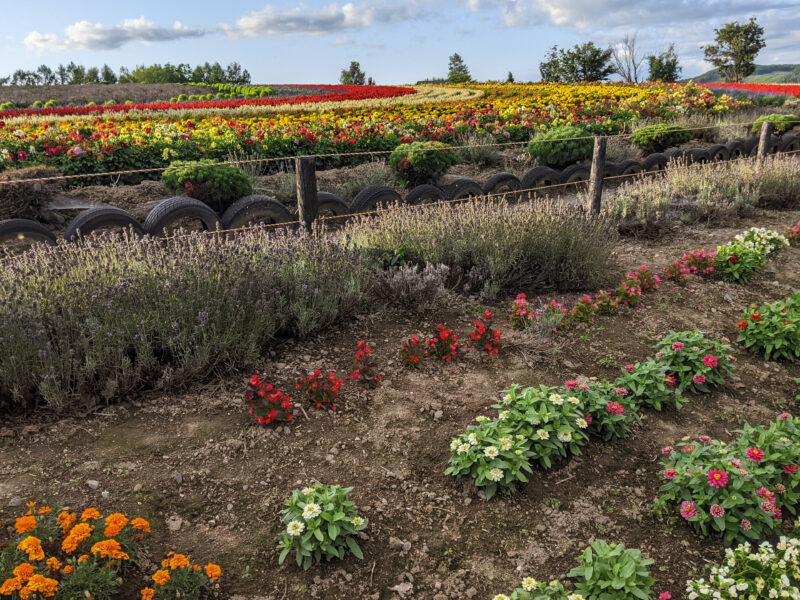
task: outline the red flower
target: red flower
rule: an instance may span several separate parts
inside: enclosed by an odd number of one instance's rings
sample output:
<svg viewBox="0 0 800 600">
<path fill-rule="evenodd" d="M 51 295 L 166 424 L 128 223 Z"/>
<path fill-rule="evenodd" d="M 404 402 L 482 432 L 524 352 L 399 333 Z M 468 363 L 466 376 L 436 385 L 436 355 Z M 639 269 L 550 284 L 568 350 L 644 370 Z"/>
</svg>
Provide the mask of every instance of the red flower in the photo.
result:
<svg viewBox="0 0 800 600">
<path fill-rule="evenodd" d="M 746 329 L 748 325 L 748 322 L 744 320 L 740 320 L 737 324 L 737 329 L 742 330 Z"/>
</svg>

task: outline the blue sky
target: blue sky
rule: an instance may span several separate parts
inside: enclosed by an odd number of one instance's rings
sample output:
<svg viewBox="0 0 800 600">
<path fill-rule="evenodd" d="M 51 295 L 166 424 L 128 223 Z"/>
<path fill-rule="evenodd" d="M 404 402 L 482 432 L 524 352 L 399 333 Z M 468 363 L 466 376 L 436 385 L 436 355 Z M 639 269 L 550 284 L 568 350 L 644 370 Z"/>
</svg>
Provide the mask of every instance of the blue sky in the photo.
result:
<svg viewBox="0 0 800 600">
<path fill-rule="evenodd" d="M 476 80 L 503 79 L 510 70 L 517 80 L 538 80 L 538 64 L 551 45 L 569 46 L 589 39 L 604 47 L 615 44 L 627 33 L 637 32 L 644 53 L 666 49 L 670 42 L 675 42 L 686 77 L 707 70 L 700 46 L 713 40 L 713 29 L 731 20 L 745 21 L 754 15 L 765 29 L 767 46 L 758 57 L 758 63 L 800 62 L 800 3 L 796 0 L 434 0 L 318 1 L 296 2 L 148 0 L 129 2 L 72 0 L 68 2 L 0 0 L 3 16 L 0 26 L 4 52 L 0 56 L 0 74 L 9 74 L 18 68 L 31 69 L 43 63 L 51 66 L 72 61 L 89 66 L 108 64 L 113 68 L 155 63 L 241 62 L 257 83 L 335 83 L 341 70 L 354 59 L 379 83 L 407 83 L 428 77 L 446 75 L 449 54 L 459 52 Z"/>
</svg>

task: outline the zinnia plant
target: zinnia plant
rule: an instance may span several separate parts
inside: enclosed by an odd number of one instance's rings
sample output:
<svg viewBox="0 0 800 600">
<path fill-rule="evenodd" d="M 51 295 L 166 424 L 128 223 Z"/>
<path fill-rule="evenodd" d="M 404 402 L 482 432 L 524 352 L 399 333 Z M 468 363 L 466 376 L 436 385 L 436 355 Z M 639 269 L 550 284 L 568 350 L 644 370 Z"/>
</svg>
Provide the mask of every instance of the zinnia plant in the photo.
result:
<svg viewBox="0 0 800 600">
<path fill-rule="evenodd" d="M 796 291 L 791 297 L 784 301 L 778 301 L 757 306 L 743 313 L 737 324 L 739 331 L 738 342 L 743 343 L 747 349 L 764 355 L 765 360 L 795 359 L 800 356 L 800 291 Z"/>
<path fill-rule="evenodd" d="M 615 386 L 628 390 L 628 399 L 634 407 L 645 406 L 661 411 L 663 405 L 674 405 L 676 409 L 680 409 L 683 400 L 674 377 L 670 375 L 669 367 L 661 361 L 651 358 L 643 362 L 627 365 L 623 369 L 623 375 L 615 381 Z"/>
<path fill-rule="evenodd" d="M 701 331 L 692 330 L 680 332 L 672 331 L 655 345 L 657 360 L 666 367 L 668 374 L 675 377 L 678 391 L 688 390 L 699 393 L 708 393 L 713 388 L 723 384 L 733 372 L 735 359 L 730 353 L 731 347 L 718 341 L 707 339 Z"/>
</svg>

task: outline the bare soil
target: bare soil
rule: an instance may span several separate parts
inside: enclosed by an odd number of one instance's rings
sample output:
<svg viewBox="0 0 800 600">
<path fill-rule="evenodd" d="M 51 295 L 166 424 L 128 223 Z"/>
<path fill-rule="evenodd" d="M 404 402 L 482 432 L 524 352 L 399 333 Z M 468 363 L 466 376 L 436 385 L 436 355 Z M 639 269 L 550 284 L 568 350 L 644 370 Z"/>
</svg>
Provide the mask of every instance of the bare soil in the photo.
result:
<svg viewBox="0 0 800 600">
<path fill-rule="evenodd" d="M 666 283 L 638 309 L 575 327 L 537 345 L 504 324 L 512 295 L 487 305 L 463 297 L 425 315 L 415 315 L 401 308 L 375 306 L 375 311 L 308 340 L 292 340 L 276 344 L 260 369 L 264 378 L 290 391 L 298 377 L 315 368 L 347 373 L 357 339 L 368 340 L 384 375 L 382 388 L 364 393 L 346 385 L 336 413 L 309 408 L 292 426 L 262 427 L 252 423 L 241 401 L 248 373 L 171 393 L 142 393 L 93 414 L 58 418 L 40 412 L 0 427 L 0 519 L 8 524 L 21 510 L 8 504 L 44 498 L 74 507 L 97 506 L 104 514 L 117 509 L 151 519 L 154 532 L 138 568 L 129 573 L 125 599 L 138 598 L 136 592 L 168 549 L 190 553 L 198 560 L 221 561 L 224 574 L 218 596 L 240 600 L 282 600 L 287 598 L 477 600 L 512 591 L 527 574 L 542 580 L 564 576 L 581 550 L 594 538 L 626 543 L 655 559 L 656 593 L 669 588 L 674 598 L 682 597 L 684 581 L 724 555 L 721 540 L 697 535 L 677 515 L 659 516 L 648 509 L 660 487 L 659 449 L 689 435 L 708 434 L 728 441 L 743 422 L 767 423 L 783 410 L 796 411 L 798 363 L 768 363 L 734 345 L 738 363 L 734 379 L 712 394 L 693 397 L 683 410 L 645 411 L 630 438 L 609 443 L 592 440 L 582 455 L 535 474 L 515 495 L 483 501 L 473 488 L 445 476 L 451 437 L 463 431 L 480 414 L 494 415 L 491 406 L 511 383 L 555 385 L 576 377 L 616 377 L 621 365 L 652 355 L 651 345 L 670 330 L 696 329 L 735 341 L 737 317 L 747 305 L 786 297 L 800 287 L 800 249 L 788 249 L 745 287 L 693 277 L 684 288 Z M 370 524 L 363 539 L 364 561 L 351 558 L 302 571 L 290 560 L 279 568 L 275 544 L 281 528 L 279 513 L 292 490 L 314 480 L 354 487 L 353 499 Z M 485 307 L 496 312 L 505 343 L 493 361 L 471 353 L 452 367 L 428 362 L 418 373 L 401 368 L 398 350 L 413 333 L 428 334 L 442 321 L 463 335 Z M 660 269 L 689 249 L 720 245 L 751 224 L 781 230 L 800 219 L 800 212 L 769 212 L 724 229 L 679 228 L 656 244 L 624 239 L 613 253 L 621 271 L 644 263 Z M 99 480 L 99 489 L 89 489 L 86 480 Z M 168 533 L 167 521 L 181 526 Z"/>
<path fill-rule="evenodd" d="M 217 93 L 216 89 L 204 86 L 190 86 L 179 84 L 143 84 L 129 83 L 127 84 L 97 84 L 34 86 L 4 86 L 0 91 L 0 101 L 5 102 L 9 101 L 21 106 L 28 106 L 37 101 L 46 102 L 52 99 L 57 101 L 59 105 L 73 103 L 77 105 L 84 105 L 90 102 L 101 104 L 109 100 L 114 100 L 120 104 L 128 100 L 138 103 L 160 101 L 166 101 L 181 94 L 200 94 Z"/>
</svg>

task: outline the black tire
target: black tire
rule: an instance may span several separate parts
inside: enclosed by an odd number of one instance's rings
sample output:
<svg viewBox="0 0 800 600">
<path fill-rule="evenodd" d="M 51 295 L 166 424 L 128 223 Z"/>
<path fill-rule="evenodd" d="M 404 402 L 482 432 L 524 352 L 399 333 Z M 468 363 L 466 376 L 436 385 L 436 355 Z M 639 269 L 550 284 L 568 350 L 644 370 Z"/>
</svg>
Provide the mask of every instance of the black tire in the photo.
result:
<svg viewBox="0 0 800 600">
<path fill-rule="evenodd" d="M 636 160 L 630 159 L 622 162 L 617 165 L 616 175 L 621 176 L 626 176 L 641 173 L 643 169 L 642 163 Z"/>
<path fill-rule="evenodd" d="M 687 151 L 681 149 L 675 148 L 667 148 L 663 153 L 668 159 L 668 161 L 676 161 L 687 158 Z"/>
<path fill-rule="evenodd" d="M 356 213 L 370 211 L 375 209 L 379 206 L 385 206 L 398 202 L 402 203 L 403 199 L 395 190 L 389 187 L 380 185 L 372 185 L 365 188 L 358 193 L 353 200 L 350 206 L 350 213 Z"/>
<path fill-rule="evenodd" d="M 567 166 L 561 173 L 561 182 L 574 184 L 584 181 L 588 181 L 590 177 L 590 168 L 584 165 L 578 164 Z"/>
<path fill-rule="evenodd" d="M 511 173 L 505 172 L 500 172 L 491 176 L 482 187 L 483 194 L 491 194 L 518 191 L 521 187 L 521 180 Z"/>
<path fill-rule="evenodd" d="M 747 156 L 755 156 L 757 152 L 759 140 L 757 137 L 751 137 L 743 142 L 743 153 Z"/>
<path fill-rule="evenodd" d="M 800 151 L 800 135 L 784 135 L 782 139 L 781 148 L 780 152 L 796 152 Z"/>
<path fill-rule="evenodd" d="M 484 195 L 480 185 L 468 178 L 463 178 L 455 181 L 449 185 L 444 190 L 445 200 L 455 200 Z"/>
<path fill-rule="evenodd" d="M 687 159 L 690 164 L 706 164 L 711 162 L 711 155 L 707 150 L 703 149 L 693 149 L 687 152 Z"/>
<path fill-rule="evenodd" d="M 652 172 L 663 171 L 666 167 L 670 159 L 668 156 L 662 153 L 654 153 L 649 155 L 641 162 L 642 172 Z"/>
<path fill-rule="evenodd" d="M 439 202 L 443 201 L 445 198 L 443 191 L 439 188 L 430 184 L 422 184 L 415 187 L 406 195 L 404 202 L 410 205 L 415 205 Z"/>
<path fill-rule="evenodd" d="M 144 231 L 151 235 L 160 237 L 166 228 L 183 218 L 191 218 L 199 220 L 203 225 L 205 230 L 213 231 L 217 229 L 220 222 L 215 212 L 203 202 L 192 198 L 179 196 L 165 199 L 153 208 L 148 215 L 144 223 Z"/>
<path fill-rule="evenodd" d="M 527 171 L 523 176 L 521 180 L 521 189 L 526 190 L 538 187 L 543 187 L 560 184 L 561 182 L 561 174 L 549 167 L 543 166 L 537 166 Z"/>
<path fill-rule="evenodd" d="M 743 142 L 737 140 L 733 140 L 726 143 L 725 146 L 728 151 L 729 159 L 732 160 L 742 158 L 748 155 L 747 154 Z"/>
<path fill-rule="evenodd" d="M 773 137 L 770 142 L 770 144 L 767 153 L 770 154 L 776 154 L 781 151 L 782 143 L 782 139 Z"/>
<path fill-rule="evenodd" d="M 318 192 L 317 196 L 319 205 L 318 214 L 321 217 L 341 216 L 350 214 L 350 209 L 348 204 L 343 200 L 334 194 L 327 192 Z"/>
<path fill-rule="evenodd" d="M 141 224 L 128 212 L 120 208 L 109 206 L 100 206 L 83 211 L 72 220 L 64 231 L 64 238 L 70 241 L 76 241 L 79 237 L 84 237 L 99 229 L 110 227 L 129 229 L 139 235 L 144 235 L 144 230 Z"/>
<path fill-rule="evenodd" d="M 15 218 L 7 220 L 0 221 L 0 247 L 11 242 L 30 242 L 31 244 L 42 243 L 52 245 L 56 245 L 56 237 L 52 232 L 39 223 L 28 219 Z"/>
<path fill-rule="evenodd" d="M 728 148 L 724 145 L 719 144 L 711 146 L 708 151 L 711 158 L 711 162 L 719 162 L 726 161 L 730 159 L 730 154 Z"/>
<path fill-rule="evenodd" d="M 294 220 L 291 214 L 284 205 L 272 197 L 265 195 L 251 195 L 242 198 L 228 207 L 220 218 L 222 229 L 239 229 L 255 223 L 274 224 L 284 223 Z"/>
</svg>

